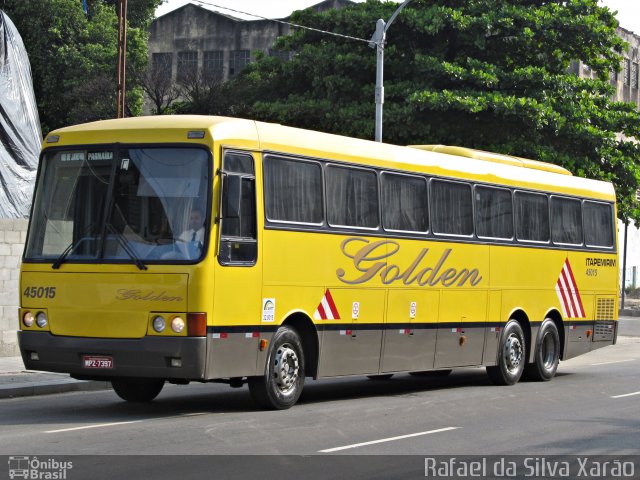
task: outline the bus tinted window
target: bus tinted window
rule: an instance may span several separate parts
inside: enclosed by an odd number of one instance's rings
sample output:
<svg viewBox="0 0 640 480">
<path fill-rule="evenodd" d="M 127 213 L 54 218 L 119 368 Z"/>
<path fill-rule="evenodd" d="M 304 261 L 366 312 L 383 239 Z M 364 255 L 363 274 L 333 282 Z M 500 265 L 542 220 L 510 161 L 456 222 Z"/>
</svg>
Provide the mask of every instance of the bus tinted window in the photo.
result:
<svg viewBox="0 0 640 480">
<path fill-rule="evenodd" d="M 584 225 L 585 242 L 587 246 L 600 247 L 612 247 L 614 243 L 613 220 L 612 210 L 611 206 L 607 204 L 585 201 L 583 205 Z"/>
<path fill-rule="evenodd" d="M 515 197 L 517 228 L 516 232 L 518 240 L 542 242 L 548 242 L 550 237 L 549 232 L 549 222 L 548 199 L 546 195 L 521 192 L 516 192 Z"/>
<path fill-rule="evenodd" d="M 513 238 L 513 209 L 512 205 L 511 194 L 509 190 L 484 187 L 476 187 L 475 193 L 476 205 L 476 221 L 477 235 L 481 237 L 509 239 Z"/>
<path fill-rule="evenodd" d="M 245 155 L 226 152 L 224 157 L 223 168 L 224 172 L 230 172 L 248 174 L 254 174 L 254 167 L 252 157 Z"/>
<path fill-rule="evenodd" d="M 426 232 L 428 228 L 428 213 L 427 184 L 425 178 L 385 173 L 382 177 L 383 224 L 385 229 L 415 232 Z"/>
<path fill-rule="evenodd" d="M 473 234 L 473 216 L 471 188 L 468 184 L 433 180 L 431 185 L 432 224 L 434 233 L 442 234 L 463 235 L 468 236 Z"/>
<path fill-rule="evenodd" d="M 266 214 L 268 219 L 274 221 L 282 221 L 315 224 L 321 224 L 323 220 L 322 173 L 320 165 L 316 163 L 297 161 L 269 156 L 265 160 L 265 190 Z"/>
<path fill-rule="evenodd" d="M 582 245 L 582 227 L 581 202 L 575 199 L 571 199 L 552 197 L 551 206 L 552 239 L 554 243 Z"/>
<path fill-rule="evenodd" d="M 326 168 L 327 212 L 329 224 L 336 226 L 347 226 L 376 229 L 379 225 L 378 214 L 377 175 L 372 171 L 340 167 L 331 165 Z"/>
</svg>

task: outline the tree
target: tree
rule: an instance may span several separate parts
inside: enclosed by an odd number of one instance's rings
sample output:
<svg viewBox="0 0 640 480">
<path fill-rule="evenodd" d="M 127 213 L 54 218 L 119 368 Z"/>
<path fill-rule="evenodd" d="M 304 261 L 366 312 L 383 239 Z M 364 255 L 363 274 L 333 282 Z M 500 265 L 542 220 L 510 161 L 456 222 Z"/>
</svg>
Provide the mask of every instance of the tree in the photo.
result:
<svg viewBox="0 0 640 480">
<path fill-rule="evenodd" d="M 640 221 L 640 209 L 634 195 L 640 185 L 640 146 L 630 138 L 640 138 L 640 115 L 634 105 L 611 101 L 613 90 L 609 81 L 610 72 L 619 70 L 624 43 L 616 34 L 617 22 L 608 8 L 599 6 L 596 0 L 414 0 L 404 9 L 388 32 L 385 53 L 385 104 L 383 137 L 386 142 L 402 144 L 454 144 L 542 160 L 562 165 L 578 175 L 611 181 L 616 185 L 620 218 Z M 238 101 L 222 106 L 220 113 L 233 112 L 255 118 L 370 139 L 374 132 L 375 52 L 364 43 L 306 30 L 295 30 L 291 36 L 281 38 L 274 48 L 296 52 L 289 63 L 267 57 L 251 65 L 242 76 L 225 87 L 230 92 L 238 88 L 243 96 L 225 95 Z M 377 18 L 388 19 L 399 5 L 370 0 L 362 4 L 318 14 L 310 10 L 295 13 L 292 22 L 365 39 L 371 38 Z M 581 79 L 568 72 L 572 60 L 581 60 L 595 72 L 596 79 Z"/>
<path fill-rule="evenodd" d="M 3 9 L 15 24 L 23 39 L 30 60 L 35 91 L 43 133 L 62 126 L 83 121 L 114 117 L 116 113 L 117 15 L 114 0 L 89 0 L 87 16 L 83 10 L 81 0 L 4 0 Z M 130 66 L 147 64 L 147 26 L 152 19 L 154 10 L 162 0 L 129 0 L 129 10 L 133 12 L 127 33 L 127 61 Z M 133 82 L 127 82 L 127 105 L 131 114 L 140 114 L 142 105 L 142 92 L 139 86 Z"/>
</svg>

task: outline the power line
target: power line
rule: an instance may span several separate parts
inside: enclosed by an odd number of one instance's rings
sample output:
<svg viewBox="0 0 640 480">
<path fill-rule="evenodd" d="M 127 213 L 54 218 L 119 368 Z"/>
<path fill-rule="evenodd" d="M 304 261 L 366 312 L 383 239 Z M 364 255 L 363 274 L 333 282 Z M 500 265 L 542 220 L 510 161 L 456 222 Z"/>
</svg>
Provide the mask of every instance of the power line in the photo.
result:
<svg viewBox="0 0 640 480">
<path fill-rule="evenodd" d="M 369 39 L 364 39 L 323 30 L 301 25 L 288 22 L 276 19 L 272 19 L 258 15 L 249 13 L 218 5 L 202 0 L 191 0 L 195 3 L 214 7 L 249 16 L 290 26 L 290 27 L 302 29 L 324 34 L 338 37 L 350 40 L 365 42 L 368 44 L 372 41 Z"/>
</svg>

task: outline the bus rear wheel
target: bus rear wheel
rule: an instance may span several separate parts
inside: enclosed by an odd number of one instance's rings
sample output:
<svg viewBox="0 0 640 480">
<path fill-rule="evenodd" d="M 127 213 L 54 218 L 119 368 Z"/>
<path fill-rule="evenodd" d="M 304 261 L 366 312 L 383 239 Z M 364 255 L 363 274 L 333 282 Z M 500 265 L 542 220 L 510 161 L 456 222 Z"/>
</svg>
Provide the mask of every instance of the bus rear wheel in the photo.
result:
<svg viewBox="0 0 640 480">
<path fill-rule="evenodd" d="M 164 385 L 164 379 L 144 378 L 138 378 L 134 379 L 130 378 L 122 378 L 118 379 L 113 379 L 111 383 L 114 390 L 117 395 L 124 400 L 130 402 L 149 402 L 156 398 L 161 391 Z"/>
<path fill-rule="evenodd" d="M 268 357 L 265 374 L 263 376 L 249 377 L 248 382 L 250 392 L 255 401 L 263 408 L 280 410 L 292 407 L 297 401 L 301 395 L 305 379 L 305 363 L 304 354 L 300 337 L 294 329 L 285 326 L 278 329 L 272 340 L 271 347 Z"/>
<path fill-rule="evenodd" d="M 524 335 L 522 328 L 517 320 L 511 319 L 505 326 L 502 332 L 498 353 L 496 366 L 491 366 L 486 368 L 487 374 L 491 382 L 496 385 L 513 385 L 518 382 L 523 373 L 526 361 L 526 345 Z"/>
<path fill-rule="evenodd" d="M 534 362 L 525 366 L 525 377 L 528 379 L 542 381 L 549 381 L 554 377 L 558 367 L 560 352 L 560 342 L 559 333 L 557 327 L 552 319 L 548 318 L 541 325 L 535 349 Z"/>
</svg>

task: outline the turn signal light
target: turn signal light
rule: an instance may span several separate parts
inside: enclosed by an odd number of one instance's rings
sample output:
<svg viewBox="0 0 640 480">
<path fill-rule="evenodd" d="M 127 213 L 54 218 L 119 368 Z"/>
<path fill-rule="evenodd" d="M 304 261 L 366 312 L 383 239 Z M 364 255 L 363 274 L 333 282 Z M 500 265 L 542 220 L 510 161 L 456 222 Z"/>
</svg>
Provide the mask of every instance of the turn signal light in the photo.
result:
<svg viewBox="0 0 640 480">
<path fill-rule="evenodd" d="M 187 335 L 193 337 L 206 337 L 207 327 L 207 322 L 206 313 L 187 313 Z"/>
<path fill-rule="evenodd" d="M 593 330 L 587 330 L 586 333 L 587 338 L 590 338 L 591 337 L 593 332 L 591 331 Z"/>
</svg>

